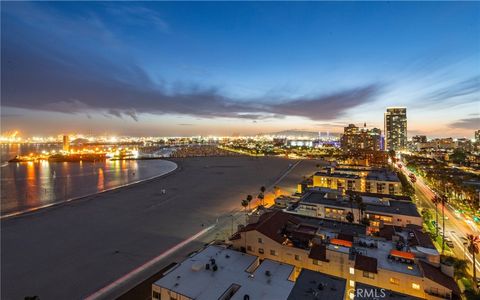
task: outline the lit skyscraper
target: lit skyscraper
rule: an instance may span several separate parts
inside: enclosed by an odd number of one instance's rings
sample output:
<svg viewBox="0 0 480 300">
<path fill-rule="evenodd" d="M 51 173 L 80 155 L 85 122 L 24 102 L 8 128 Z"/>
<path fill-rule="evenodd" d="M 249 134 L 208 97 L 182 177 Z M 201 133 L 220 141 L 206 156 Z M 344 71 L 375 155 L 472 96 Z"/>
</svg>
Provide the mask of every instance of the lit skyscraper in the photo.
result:
<svg viewBox="0 0 480 300">
<path fill-rule="evenodd" d="M 406 148 L 407 144 L 407 119 L 406 108 L 402 107 L 388 107 L 384 117 L 385 146 L 385 150 L 402 150 Z"/>
</svg>

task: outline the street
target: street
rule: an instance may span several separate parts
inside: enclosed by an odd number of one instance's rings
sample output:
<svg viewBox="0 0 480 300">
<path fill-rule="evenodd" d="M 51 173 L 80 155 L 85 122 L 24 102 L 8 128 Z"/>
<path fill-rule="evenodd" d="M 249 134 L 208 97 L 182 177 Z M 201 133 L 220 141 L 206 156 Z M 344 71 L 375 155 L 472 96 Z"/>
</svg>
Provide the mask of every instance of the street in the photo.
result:
<svg viewBox="0 0 480 300">
<path fill-rule="evenodd" d="M 466 248 L 465 244 L 467 234 L 479 235 L 479 232 L 475 225 L 468 220 L 462 218 L 452 211 L 450 207 L 446 204 L 445 209 L 445 237 L 450 239 L 454 243 L 453 253 L 456 258 L 465 259 L 469 262 L 469 272 L 472 273 L 471 267 L 472 261 L 472 256 Z M 420 212 L 424 208 L 435 210 L 435 204 L 431 201 L 436 194 L 428 187 L 420 176 L 416 176 L 416 181 L 414 184 L 416 200 L 417 200 L 417 206 Z M 443 225 L 442 216 L 442 205 L 440 202 L 437 206 L 438 212 L 438 218 L 439 234 L 442 234 L 441 229 Z M 401 170 L 408 178 L 410 173 L 403 164 Z M 480 265 L 478 257 L 476 257 L 476 264 L 477 273 L 480 274 Z"/>
</svg>

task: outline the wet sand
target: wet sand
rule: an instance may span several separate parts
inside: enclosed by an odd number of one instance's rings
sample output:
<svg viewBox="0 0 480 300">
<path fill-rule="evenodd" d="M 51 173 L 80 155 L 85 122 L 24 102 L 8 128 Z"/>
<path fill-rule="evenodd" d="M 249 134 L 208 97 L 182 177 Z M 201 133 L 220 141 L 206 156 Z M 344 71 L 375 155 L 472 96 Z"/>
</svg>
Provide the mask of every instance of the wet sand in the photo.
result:
<svg viewBox="0 0 480 300">
<path fill-rule="evenodd" d="M 218 218 L 241 208 L 240 201 L 248 194 L 257 194 L 261 185 L 269 186 L 276 182 L 294 161 L 278 158 L 230 157 L 174 159 L 179 168 L 167 176 L 96 195 L 62 205 L 45 209 L 29 214 L 1 221 L 1 299 L 22 299 L 26 296 L 38 295 L 42 299 L 79 299 L 89 295 L 204 228 L 215 223 Z M 300 180 L 302 176 L 314 170 L 315 161 L 303 161 L 278 185 L 290 185 Z M 162 194 L 161 189 L 166 189 L 166 194 Z"/>
</svg>

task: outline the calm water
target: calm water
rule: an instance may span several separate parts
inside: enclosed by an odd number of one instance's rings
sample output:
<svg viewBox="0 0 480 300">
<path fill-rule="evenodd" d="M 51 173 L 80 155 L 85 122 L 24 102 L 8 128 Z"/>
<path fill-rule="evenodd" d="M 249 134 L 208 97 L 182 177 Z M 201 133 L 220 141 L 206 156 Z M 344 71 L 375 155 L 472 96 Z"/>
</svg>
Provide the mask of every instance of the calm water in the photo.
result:
<svg viewBox="0 0 480 300">
<path fill-rule="evenodd" d="M 49 205 L 58 202 L 95 193 L 134 182 L 150 178 L 167 173 L 175 168 L 175 164 L 169 161 L 157 160 L 141 160 L 93 162 L 78 162 L 74 163 L 62 162 L 41 162 L 37 163 L 29 162 L 4 164 L 4 155 L 8 153 L 8 157 L 14 152 L 2 145 L 1 190 L 1 205 L 0 214 L 4 215 L 23 211 Z"/>
</svg>

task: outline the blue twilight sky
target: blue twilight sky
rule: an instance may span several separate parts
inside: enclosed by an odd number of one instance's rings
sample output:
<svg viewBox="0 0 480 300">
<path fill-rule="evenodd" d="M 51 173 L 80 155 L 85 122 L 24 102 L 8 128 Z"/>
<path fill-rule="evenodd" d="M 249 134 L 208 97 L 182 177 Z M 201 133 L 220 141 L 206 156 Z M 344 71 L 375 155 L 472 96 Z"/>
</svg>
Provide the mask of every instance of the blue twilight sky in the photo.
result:
<svg viewBox="0 0 480 300">
<path fill-rule="evenodd" d="M 408 110 L 409 135 L 424 134 L 431 136 L 473 136 L 473 131 L 480 128 L 480 3 L 469 2 L 221 2 L 1 2 L 1 39 L 2 131 L 18 129 L 26 135 L 72 132 L 147 135 L 250 134 L 290 129 L 318 131 L 340 131 L 348 122 L 383 128 L 383 113 L 387 106 L 406 106 Z"/>
</svg>

